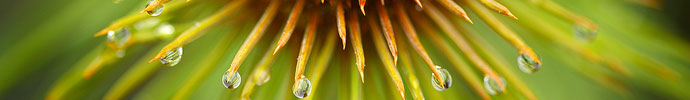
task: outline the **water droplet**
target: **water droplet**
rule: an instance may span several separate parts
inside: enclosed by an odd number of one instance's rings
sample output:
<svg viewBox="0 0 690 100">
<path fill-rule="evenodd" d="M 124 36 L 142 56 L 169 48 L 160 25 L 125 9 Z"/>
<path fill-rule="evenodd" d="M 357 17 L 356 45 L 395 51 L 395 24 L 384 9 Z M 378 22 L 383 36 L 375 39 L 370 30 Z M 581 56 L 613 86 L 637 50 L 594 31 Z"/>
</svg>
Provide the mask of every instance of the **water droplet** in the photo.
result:
<svg viewBox="0 0 690 100">
<path fill-rule="evenodd" d="M 293 94 L 298 98 L 303 98 L 308 96 L 311 92 L 311 83 L 308 79 L 303 77 L 304 78 L 299 79 L 295 85 L 293 87 Z"/>
<path fill-rule="evenodd" d="M 155 8 L 151 11 L 147 11 L 147 13 L 151 16 L 157 16 L 161 14 L 164 9 L 164 7 L 165 6 L 161 5 L 157 8 Z M 145 8 L 149 6 L 151 3 L 155 2 L 155 0 L 149 0 L 145 6 Z"/>
<path fill-rule="evenodd" d="M 157 29 L 156 27 L 156 32 L 161 35 L 171 35 L 173 34 L 175 30 L 174 26 L 171 26 L 173 25 L 166 23 L 161 24 Z"/>
<path fill-rule="evenodd" d="M 440 75 L 441 79 L 439 80 L 435 77 L 435 73 L 432 73 L 431 80 L 434 88 L 439 91 L 443 91 L 449 88 L 452 84 L 452 78 L 449 72 L 445 69 L 444 69 L 437 65 L 436 68 Z M 440 82 L 440 80 L 444 80 L 443 81 L 443 83 Z"/>
<path fill-rule="evenodd" d="M 573 29 L 574 34 L 577 39 L 580 40 L 587 42 L 593 41 L 596 37 L 598 33 L 597 30 L 593 29 L 591 29 L 585 26 L 580 24 L 576 24 Z"/>
<path fill-rule="evenodd" d="M 125 27 L 119 30 L 112 30 L 108 31 L 107 36 L 107 43 L 111 44 L 115 44 L 112 46 L 116 46 L 116 48 L 120 48 L 124 46 L 131 37 L 131 35 L 129 29 Z"/>
<path fill-rule="evenodd" d="M 183 52 L 182 47 L 180 47 L 172 51 L 168 51 L 165 56 L 160 58 L 161 63 L 168 66 L 174 66 L 179 63 L 179 62 L 181 59 Z"/>
<path fill-rule="evenodd" d="M 133 26 L 135 30 L 148 30 L 155 27 L 156 25 L 160 24 L 161 21 L 162 20 L 157 17 L 152 17 L 142 20 L 139 21 L 134 24 Z"/>
<path fill-rule="evenodd" d="M 493 78 L 488 75 L 485 75 L 483 79 L 484 87 L 487 91 L 489 94 L 494 95 L 498 94 L 503 92 L 503 90 Z M 504 87 L 505 89 L 506 85 L 505 80 L 501 77 L 499 76 L 503 88 Z"/>
<path fill-rule="evenodd" d="M 518 61 L 517 59 L 518 65 L 518 67 L 524 72 L 530 74 L 535 72 L 539 70 L 541 65 L 541 64 L 537 62 L 531 57 L 524 53 L 522 55 L 521 53 L 519 57 L 518 55 Z"/>
<path fill-rule="evenodd" d="M 241 81 L 241 77 L 239 73 L 240 72 L 236 72 L 230 76 L 230 72 L 226 71 L 223 76 L 222 79 L 222 81 L 225 87 L 229 89 L 235 89 L 240 86 Z"/>
<path fill-rule="evenodd" d="M 255 74 L 256 78 L 254 78 L 254 82 L 258 85 L 260 86 L 261 85 L 269 81 L 270 79 L 270 71 L 266 70 L 262 70 L 260 71 Z"/>
<path fill-rule="evenodd" d="M 116 52 L 116 56 L 117 58 L 121 58 L 125 56 L 126 53 L 125 50 L 124 50 L 120 49 L 122 50 L 117 50 Z"/>
<path fill-rule="evenodd" d="M 201 23 L 199 21 L 195 21 L 194 24 L 195 28 L 196 27 L 200 26 Z"/>
</svg>

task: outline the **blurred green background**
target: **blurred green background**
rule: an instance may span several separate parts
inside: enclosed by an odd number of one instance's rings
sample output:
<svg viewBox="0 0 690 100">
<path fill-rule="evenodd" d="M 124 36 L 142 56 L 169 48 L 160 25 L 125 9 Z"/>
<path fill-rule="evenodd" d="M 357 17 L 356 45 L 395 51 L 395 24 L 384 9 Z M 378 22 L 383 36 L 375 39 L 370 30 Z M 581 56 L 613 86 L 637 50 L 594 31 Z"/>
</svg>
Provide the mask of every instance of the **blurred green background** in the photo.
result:
<svg viewBox="0 0 690 100">
<path fill-rule="evenodd" d="M 132 91 L 126 93 L 125 99 L 140 99 L 149 100 L 170 99 L 179 88 L 183 86 L 188 77 L 201 73 L 194 73 L 210 58 L 219 58 L 218 64 L 211 64 L 213 70 L 205 73 L 210 75 L 199 81 L 200 86 L 191 91 L 190 99 L 205 100 L 212 99 L 238 99 L 241 90 L 228 90 L 223 87 L 220 80 L 221 74 L 229 65 L 236 51 L 255 23 L 260 18 L 244 18 L 249 21 L 230 21 L 217 26 L 195 41 L 184 47 L 184 56 L 181 63 L 173 67 L 161 66 L 156 62 L 149 64 L 140 63 L 152 57 L 149 52 L 156 52 L 172 39 L 165 39 L 135 45 L 129 48 L 125 57 L 103 68 L 89 80 L 65 78 L 81 74 L 82 70 L 103 48 L 105 37 L 93 37 L 93 34 L 106 27 L 119 18 L 135 12 L 142 8 L 146 0 L 124 0 L 120 3 L 116 4 L 109 0 L 1 0 L 0 5 L 0 81 L 0 99 L 6 100 L 19 99 L 45 99 L 50 90 L 60 81 L 76 82 L 76 85 L 67 91 L 64 99 L 101 99 L 118 82 L 128 83 L 125 74 L 138 70 L 144 70 L 152 72 L 142 72 L 142 82 L 134 85 Z M 565 7 L 591 19 L 601 27 L 600 38 L 589 48 L 602 52 L 614 52 L 618 49 L 635 49 L 660 61 L 679 73 L 677 81 L 667 81 L 652 75 L 638 67 L 629 67 L 635 75 L 631 77 L 616 76 L 629 86 L 625 88 L 630 94 L 622 95 L 586 77 L 587 71 L 603 69 L 601 65 L 593 64 L 542 37 L 533 30 L 523 27 L 530 19 L 512 20 L 501 16 L 501 20 L 510 26 L 529 44 L 539 53 L 545 63 L 542 69 L 534 74 L 524 74 L 515 67 L 510 67 L 541 100 L 600 100 L 623 99 L 690 99 L 689 69 L 690 64 L 687 59 L 690 54 L 687 43 L 690 36 L 689 20 L 687 16 L 690 12 L 687 0 L 664 0 L 663 9 L 650 8 L 621 0 L 553 0 Z M 299 41 L 292 40 L 278 58 L 271 72 L 272 78 L 267 84 L 256 88 L 253 98 L 258 99 L 296 99 L 291 93 L 291 78 Z M 353 81 L 341 78 L 348 77 L 353 69 L 349 60 L 352 50 L 336 50 L 320 86 L 312 92 L 320 99 L 343 98 L 348 95 L 347 88 Z M 462 98 L 479 99 L 459 74 L 439 50 L 430 49 L 431 57 L 438 60 L 439 65 L 446 65 L 454 77 L 454 83 L 450 90 L 440 92 L 433 89 L 429 82 L 431 73 L 424 67 L 414 67 L 427 99 L 457 99 Z M 399 99 L 392 85 L 388 80 L 378 58 L 367 56 L 367 82 L 363 86 L 365 98 L 377 100 L 386 99 Z M 530 7 L 526 0 L 497 0 L 515 11 L 517 17 L 529 14 L 537 19 L 549 22 L 563 34 L 568 34 L 572 26 L 542 11 L 533 11 L 539 7 Z M 481 21 L 475 21 L 475 25 L 463 23 L 477 32 L 497 50 L 511 66 L 515 66 L 516 50 L 506 43 Z M 197 3 L 185 9 L 187 14 L 198 14 L 175 19 L 201 20 L 215 11 L 212 8 L 219 8 L 224 1 L 216 1 L 208 3 Z M 250 55 L 242 66 L 253 66 L 258 62 L 270 43 L 261 43 Z M 176 35 L 185 30 L 194 21 L 170 21 L 176 28 Z M 218 43 L 227 42 L 229 48 L 219 55 L 208 55 Z M 632 48 L 618 48 L 601 44 L 601 39 L 607 39 Z M 519 94 L 496 95 L 494 99 L 523 99 Z M 245 82 L 253 67 L 242 67 L 240 71 Z M 272 39 L 280 30 L 268 30 L 263 40 Z M 417 56 L 413 56 L 413 65 L 424 66 L 422 60 Z M 431 47 L 429 38 L 422 36 L 422 42 Z M 367 55 L 376 55 L 373 50 L 369 48 Z M 365 47 L 374 48 L 373 45 L 365 43 Z M 626 63 L 627 66 L 638 66 L 634 63 Z M 282 21 L 286 18 L 278 18 L 274 21 Z M 474 18 L 479 19 L 475 14 L 469 14 Z M 595 69 L 576 69 L 586 67 Z M 575 70 L 584 70 L 584 74 Z M 508 92 L 517 91 L 509 88 Z M 255 16 L 259 13 L 249 13 Z M 412 97 L 408 91 L 407 97 Z M 198 6 L 205 6 L 204 10 Z M 237 34 L 229 36 L 225 34 Z"/>
</svg>

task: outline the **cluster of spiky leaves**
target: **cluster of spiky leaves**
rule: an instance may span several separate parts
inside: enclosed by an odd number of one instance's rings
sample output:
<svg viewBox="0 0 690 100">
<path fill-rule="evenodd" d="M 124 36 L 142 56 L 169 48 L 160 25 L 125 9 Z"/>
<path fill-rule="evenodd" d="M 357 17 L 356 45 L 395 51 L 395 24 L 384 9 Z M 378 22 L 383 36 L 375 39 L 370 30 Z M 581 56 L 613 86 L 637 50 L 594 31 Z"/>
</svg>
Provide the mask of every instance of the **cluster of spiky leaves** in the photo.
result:
<svg viewBox="0 0 690 100">
<path fill-rule="evenodd" d="M 469 93 L 481 99 L 504 98 L 540 99 L 540 93 L 531 91 L 541 85 L 529 85 L 523 78 L 538 76 L 535 72 L 542 67 L 541 55 L 548 59 L 546 63 L 560 61 L 594 82 L 625 96 L 635 94 L 627 81 L 638 81 L 646 74 L 662 79 L 660 83 L 678 85 L 673 88 L 660 89 L 673 98 L 689 98 L 681 93 L 672 93 L 688 87 L 683 76 L 672 68 L 678 64 L 687 65 L 690 60 L 682 50 L 688 50 L 684 42 L 657 47 L 650 52 L 674 56 L 660 56 L 649 53 L 650 49 L 639 48 L 641 44 L 623 42 L 628 40 L 647 41 L 647 34 L 615 34 L 616 26 L 599 27 L 588 18 L 573 12 L 550 0 L 497 1 L 491 0 L 412 0 L 406 1 L 368 0 L 286 0 L 247 0 L 213 1 L 151 0 L 141 9 L 116 21 L 94 36 L 108 36 L 104 47 L 97 47 L 56 83 L 48 93 L 46 99 L 65 99 L 71 91 L 94 80 L 94 75 L 107 74 L 106 66 L 121 63 L 128 58 L 136 58 L 133 67 L 117 79 L 106 91 L 103 99 L 122 99 L 139 92 L 170 90 L 171 99 L 187 99 L 202 88 L 231 88 L 219 95 L 234 98 L 268 98 L 254 95 L 270 95 L 277 98 L 293 98 L 280 93 L 292 93 L 299 98 L 309 99 L 336 95 L 340 98 L 378 98 L 368 92 L 386 92 L 379 94 L 395 95 L 382 98 L 405 99 L 410 95 L 414 99 L 458 98 L 458 95 L 437 95 L 444 92 L 457 93 Z M 140 90 L 136 88 L 157 82 L 149 77 L 175 74 L 192 73 L 183 77 L 167 77 L 177 80 L 162 83 L 175 84 L 176 88 L 150 87 L 157 89 Z M 160 65 L 175 66 L 179 63 L 185 66 L 196 66 L 182 72 L 159 74 Z M 140 46 L 160 40 L 164 41 L 151 48 L 160 50 L 140 50 L 131 54 L 130 46 Z M 189 44 L 209 44 L 204 46 L 191 46 L 193 53 L 186 53 L 182 59 L 182 47 Z M 573 30 L 564 31 L 555 25 L 568 23 Z M 680 60 L 675 62 L 664 61 L 655 57 Z M 204 81 L 208 79 L 216 81 L 208 87 Z M 530 48 L 533 43 L 544 50 Z M 218 66 L 229 68 L 221 73 Z M 215 10 L 210 15 L 202 10 Z M 159 59 L 163 64 L 150 63 Z M 215 33 L 215 39 L 205 33 Z M 545 69 L 561 65 L 546 65 Z M 514 54 L 504 58 L 506 52 Z M 545 52 L 538 56 L 535 51 Z M 667 43 L 657 41 L 649 44 Z M 305 34 L 293 35 L 297 31 Z M 615 37 L 621 35 L 629 35 L 629 37 Z M 152 60 L 141 60 L 152 56 Z M 178 67 L 162 68 L 172 70 Z M 199 57 L 192 54 L 207 55 Z M 500 13 L 507 16 L 495 16 Z M 520 74 L 518 70 L 529 74 Z M 472 88 L 465 91 L 460 88 Z M 452 78 L 459 75 L 463 78 Z M 192 60 L 185 56 L 193 56 Z"/>
</svg>

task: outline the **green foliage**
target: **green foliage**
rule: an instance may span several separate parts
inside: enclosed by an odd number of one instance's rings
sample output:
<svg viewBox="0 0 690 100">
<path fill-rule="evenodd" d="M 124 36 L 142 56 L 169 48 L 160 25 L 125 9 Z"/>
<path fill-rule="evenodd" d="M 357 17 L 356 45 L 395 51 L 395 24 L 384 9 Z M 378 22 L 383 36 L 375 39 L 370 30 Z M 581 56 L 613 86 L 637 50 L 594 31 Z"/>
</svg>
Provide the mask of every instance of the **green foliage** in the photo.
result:
<svg viewBox="0 0 690 100">
<path fill-rule="evenodd" d="M 119 19 L 128 15 L 145 14 L 140 12 L 147 1 L 143 0 L 123 0 L 116 4 L 108 0 L 71 0 L 23 1 L 4 3 L 0 5 L 13 5 L 1 16 L 0 55 L 0 99 L 138 99 L 149 100 L 172 99 L 239 99 L 243 91 L 244 82 L 236 89 L 226 89 L 221 82 L 221 77 L 232 61 L 233 57 L 255 25 L 268 3 L 260 0 L 251 0 L 237 11 L 228 13 L 229 17 L 217 18 L 216 24 L 202 25 L 205 29 L 194 30 L 204 33 L 184 46 L 184 55 L 179 63 L 173 67 L 163 66 L 157 61 L 149 63 L 159 50 L 199 22 L 212 15 L 226 4 L 235 0 L 194 0 L 186 3 L 182 0 L 171 0 L 160 16 L 154 17 L 138 15 L 141 19 L 153 18 L 174 25 L 176 30 L 172 36 L 158 34 L 156 29 L 161 23 L 148 27 L 138 28 L 131 24 L 134 42 L 126 48 L 126 55 L 121 58 L 113 57 L 113 50 L 105 45 L 106 37 L 93 37 L 93 35 Z M 518 52 L 472 10 L 467 10 L 469 17 L 474 19 L 474 24 L 469 24 L 462 18 L 444 10 L 454 27 L 459 29 L 482 58 L 507 80 L 506 93 L 490 96 L 494 99 L 526 99 L 523 88 L 533 93 L 538 99 L 557 100 L 662 99 L 690 99 L 685 90 L 690 90 L 690 69 L 690 46 L 685 38 L 676 37 L 676 29 L 670 28 L 669 20 L 657 9 L 644 7 L 621 0 L 553 0 L 565 8 L 589 19 L 598 25 L 597 37 L 591 41 L 580 41 L 574 31 L 576 25 L 526 0 L 498 0 L 511 10 L 518 20 L 495 13 L 491 13 L 514 31 L 538 54 L 543 63 L 539 71 L 529 74 L 521 72 L 517 64 Z M 304 73 L 312 80 L 312 99 L 401 99 L 382 62 L 378 57 L 370 32 L 364 28 L 362 38 L 366 60 L 364 84 L 359 78 L 351 43 L 347 42 L 346 50 L 339 49 L 342 45 L 336 40 L 336 45 L 326 45 L 322 43 L 335 34 L 335 16 L 320 28 L 312 52 Z M 434 42 L 438 40 L 453 43 L 447 38 L 433 38 L 418 28 L 421 43 L 426 46 L 427 51 L 436 64 L 449 70 L 454 84 L 447 91 L 437 91 L 432 85 L 432 71 L 427 68 L 423 59 L 415 53 L 409 53 L 409 58 L 400 58 L 407 63 L 398 63 L 397 68 L 405 84 L 405 98 L 411 99 L 414 91 L 421 91 L 426 99 L 482 99 L 472 87 L 474 83 L 480 83 L 483 75 L 455 46 L 445 51 Z M 304 28 L 297 25 L 294 36 L 276 56 L 270 71 L 271 78 L 267 83 L 253 88 L 252 99 L 296 99 L 292 93 L 296 60 Z M 242 75 L 242 82 L 252 81 L 249 77 L 264 56 L 264 51 L 273 50 L 271 45 L 280 34 L 282 26 L 288 15 L 291 3 L 282 4 L 274 21 L 238 70 Z M 415 75 L 421 89 L 414 89 L 408 81 L 410 74 Z M 93 75 L 85 79 L 83 75 L 87 68 L 101 65 Z M 321 57 L 322 47 L 336 47 L 328 57 Z M 320 79 L 312 79 L 311 74 L 323 73 Z M 589 52 L 601 58 L 592 58 L 580 52 Z M 443 32 L 436 26 L 431 26 L 430 31 Z M 414 52 L 410 46 L 402 46 L 408 52 Z M 447 56 L 453 51 L 460 56 Z M 398 29 L 396 35 L 403 35 L 402 30 Z M 398 38 L 398 42 L 408 42 L 403 38 Z M 411 68 L 406 68 L 401 64 L 410 64 Z M 467 7 L 463 2 L 458 2 L 460 6 Z M 315 66 L 328 67 L 316 70 Z M 307 1 L 306 5 L 313 5 L 312 1 Z M 374 16 L 374 10 L 366 16 Z M 304 17 L 298 23 L 307 22 Z M 329 14 L 334 12 L 319 10 Z M 464 67 L 452 67 L 456 65 L 464 65 Z M 425 0 L 423 4 L 433 0 Z M 477 76 L 466 78 L 461 76 Z M 273 2 L 287 2 L 281 0 Z"/>
</svg>

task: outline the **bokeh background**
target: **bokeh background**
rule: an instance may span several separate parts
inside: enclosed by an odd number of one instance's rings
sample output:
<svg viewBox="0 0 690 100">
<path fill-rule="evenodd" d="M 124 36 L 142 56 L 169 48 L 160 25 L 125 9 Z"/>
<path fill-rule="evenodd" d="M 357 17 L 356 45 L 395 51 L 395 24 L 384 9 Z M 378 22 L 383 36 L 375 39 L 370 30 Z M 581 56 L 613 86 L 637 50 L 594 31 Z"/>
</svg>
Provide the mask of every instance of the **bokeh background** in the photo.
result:
<svg viewBox="0 0 690 100">
<path fill-rule="evenodd" d="M 660 60 L 681 74 L 676 82 L 669 82 L 634 68 L 632 72 L 640 72 L 635 77 L 622 79 L 631 94 L 624 95 L 598 84 L 573 68 L 584 66 L 597 66 L 573 55 L 534 34 L 521 34 L 528 44 L 532 45 L 543 58 L 545 64 L 541 70 L 534 74 L 522 74 L 517 68 L 513 69 L 538 98 L 546 100 L 600 100 L 623 99 L 690 99 L 689 70 L 690 63 L 680 59 L 674 59 L 673 56 L 688 56 L 687 42 L 690 38 L 690 10 L 687 6 L 690 2 L 686 0 L 665 0 L 661 9 L 650 8 L 621 0 L 554 0 L 569 9 L 590 18 L 602 26 L 602 38 L 615 39 L 651 55 L 659 55 L 654 58 Z M 103 47 L 105 37 L 93 37 L 94 34 L 119 18 L 142 9 L 145 0 L 124 0 L 120 3 L 116 4 L 109 0 L 0 0 L 0 99 L 6 100 L 19 99 L 37 100 L 44 99 L 57 82 L 68 80 L 64 77 L 71 75 L 82 75 L 76 69 L 82 68 L 90 61 L 85 59 L 94 58 Z M 237 24 L 230 22 L 220 25 L 184 48 L 184 57 L 179 65 L 172 67 L 160 66 L 145 74 L 144 81 L 134 86 L 134 90 L 126 94 L 126 99 L 140 99 L 149 100 L 170 99 L 188 77 L 200 73 L 194 73 L 202 63 L 212 57 L 221 59 L 209 73 L 209 77 L 198 81 L 200 86 L 191 92 L 191 99 L 209 100 L 220 99 L 237 99 L 240 90 L 229 90 L 224 88 L 220 81 L 221 74 L 229 65 L 235 52 L 255 23 Z M 168 43 L 170 39 L 140 44 L 127 49 L 128 54 L 120 60 L 108 65 L 90 79 L 78 81 L 77 86 L 66 92 L 66 99 L 101 99 L 127 72 L 131 72 L 143 60 L 149 60 L 148 52 L 156 52 L 162 47 L 158 45 Z M 283 85 L 291 79 L 295 54 L 284 54 L 279 57 L 273 68 L 271 81 L 264 86 L 258 87 L 254 97 L 258 99 L 297 99 L 292 96 L 290 85 Z M 322 99 L 337 98 L 347 93 L 342 92 L 343 85 L 349 86 L 351 80 L 339 78 L 349 72 L 351 65 L 347 65 L 347 57 L 351 51 L 337 51 L 329 66 L 321 87 L 312 91 Z M 388 82 L 383 69 L 375 66 L 381 66 L 377 59 L 372 59 L 367 65 L 368 84 L 364 84 L 365 97 L 377 100 L 397 98 L 397 93 L 390 89 L 392 83 Z M 420 67 L 418 73 L 427 99 L 451 99 L 462 98 L 479 99 L 456 72 L 452 71 L 454 78 L 454 83 L 450 90 L 441 92 L 435 91 L 427 81 L 429 73 L 426 68 Z M 515 66 L 514 60 L 517 56 L 514 50 L 480 20 L 471 26 L 477 32 L 491 34 L 481 36 L 492 44 L 511 65 Z M 211 56 L 206 55 L 225 35 L 235 34 L 228 46 L 228 53 Z M 555 24 L 563 31 L 569 31 L 569 25 L 550 16 L 546 16 L 543 11 L 537 11 L 535 15 Z M 256 64 L 260 58 L 263 50 L 267 50 L 268 42 L 259 46 L 246 61 L 245 65 Z M 187 15 L 187 19 L 201 20 L 215 11 L 200 10 L 198 15 Z M 501 18 L 520 33 L 531 33 L 526 29 L 520 29 L 520 23 L 505 18 Z M 508 2 L 504 3 L 508 8 L 529 5 L 521 2 L 526 0 L 498 0 Z M 296 53 L 299 43 L 291 40 L 285 53 Z M 656 47 L 663 47 L 670 50 L 685 53 L 685 55 L 671 55 L 658 51 Z M 252 68 L 243 66 L 240 70 L 245 81 Z M 279 30 L 269 30 L 266 39 L 271 39 Z M 496 99 L 509 99 L 520 95 L 508 94 L 508 96 L 497 96 Z M 440 65 L 451 65 L 449 60 L 439 60 Z M 438 50 L 429 50 L 432 55 L 442 55 Z M 176 27 L 177 34 L 187 28 Z M 184 26 L 184 22 L 170 22 L 176 25 Z M 205 6 L 218 7 L 222 5 L 198 4 Z M 422 66 L 421 58 L 413 64 Z M 252 23 L 259 18 L 246 18 Z M 424 43 L 430 43 L 427 38 L 423 38 Z M 650 42 L 644 45 L 634 43 Z M 446 59 L 437 56 L 433 59 Z M 637 39 L 626 39 L 631 36 Z M 223 1 L 213 1 L 219 4 Z"/>
</svg>

